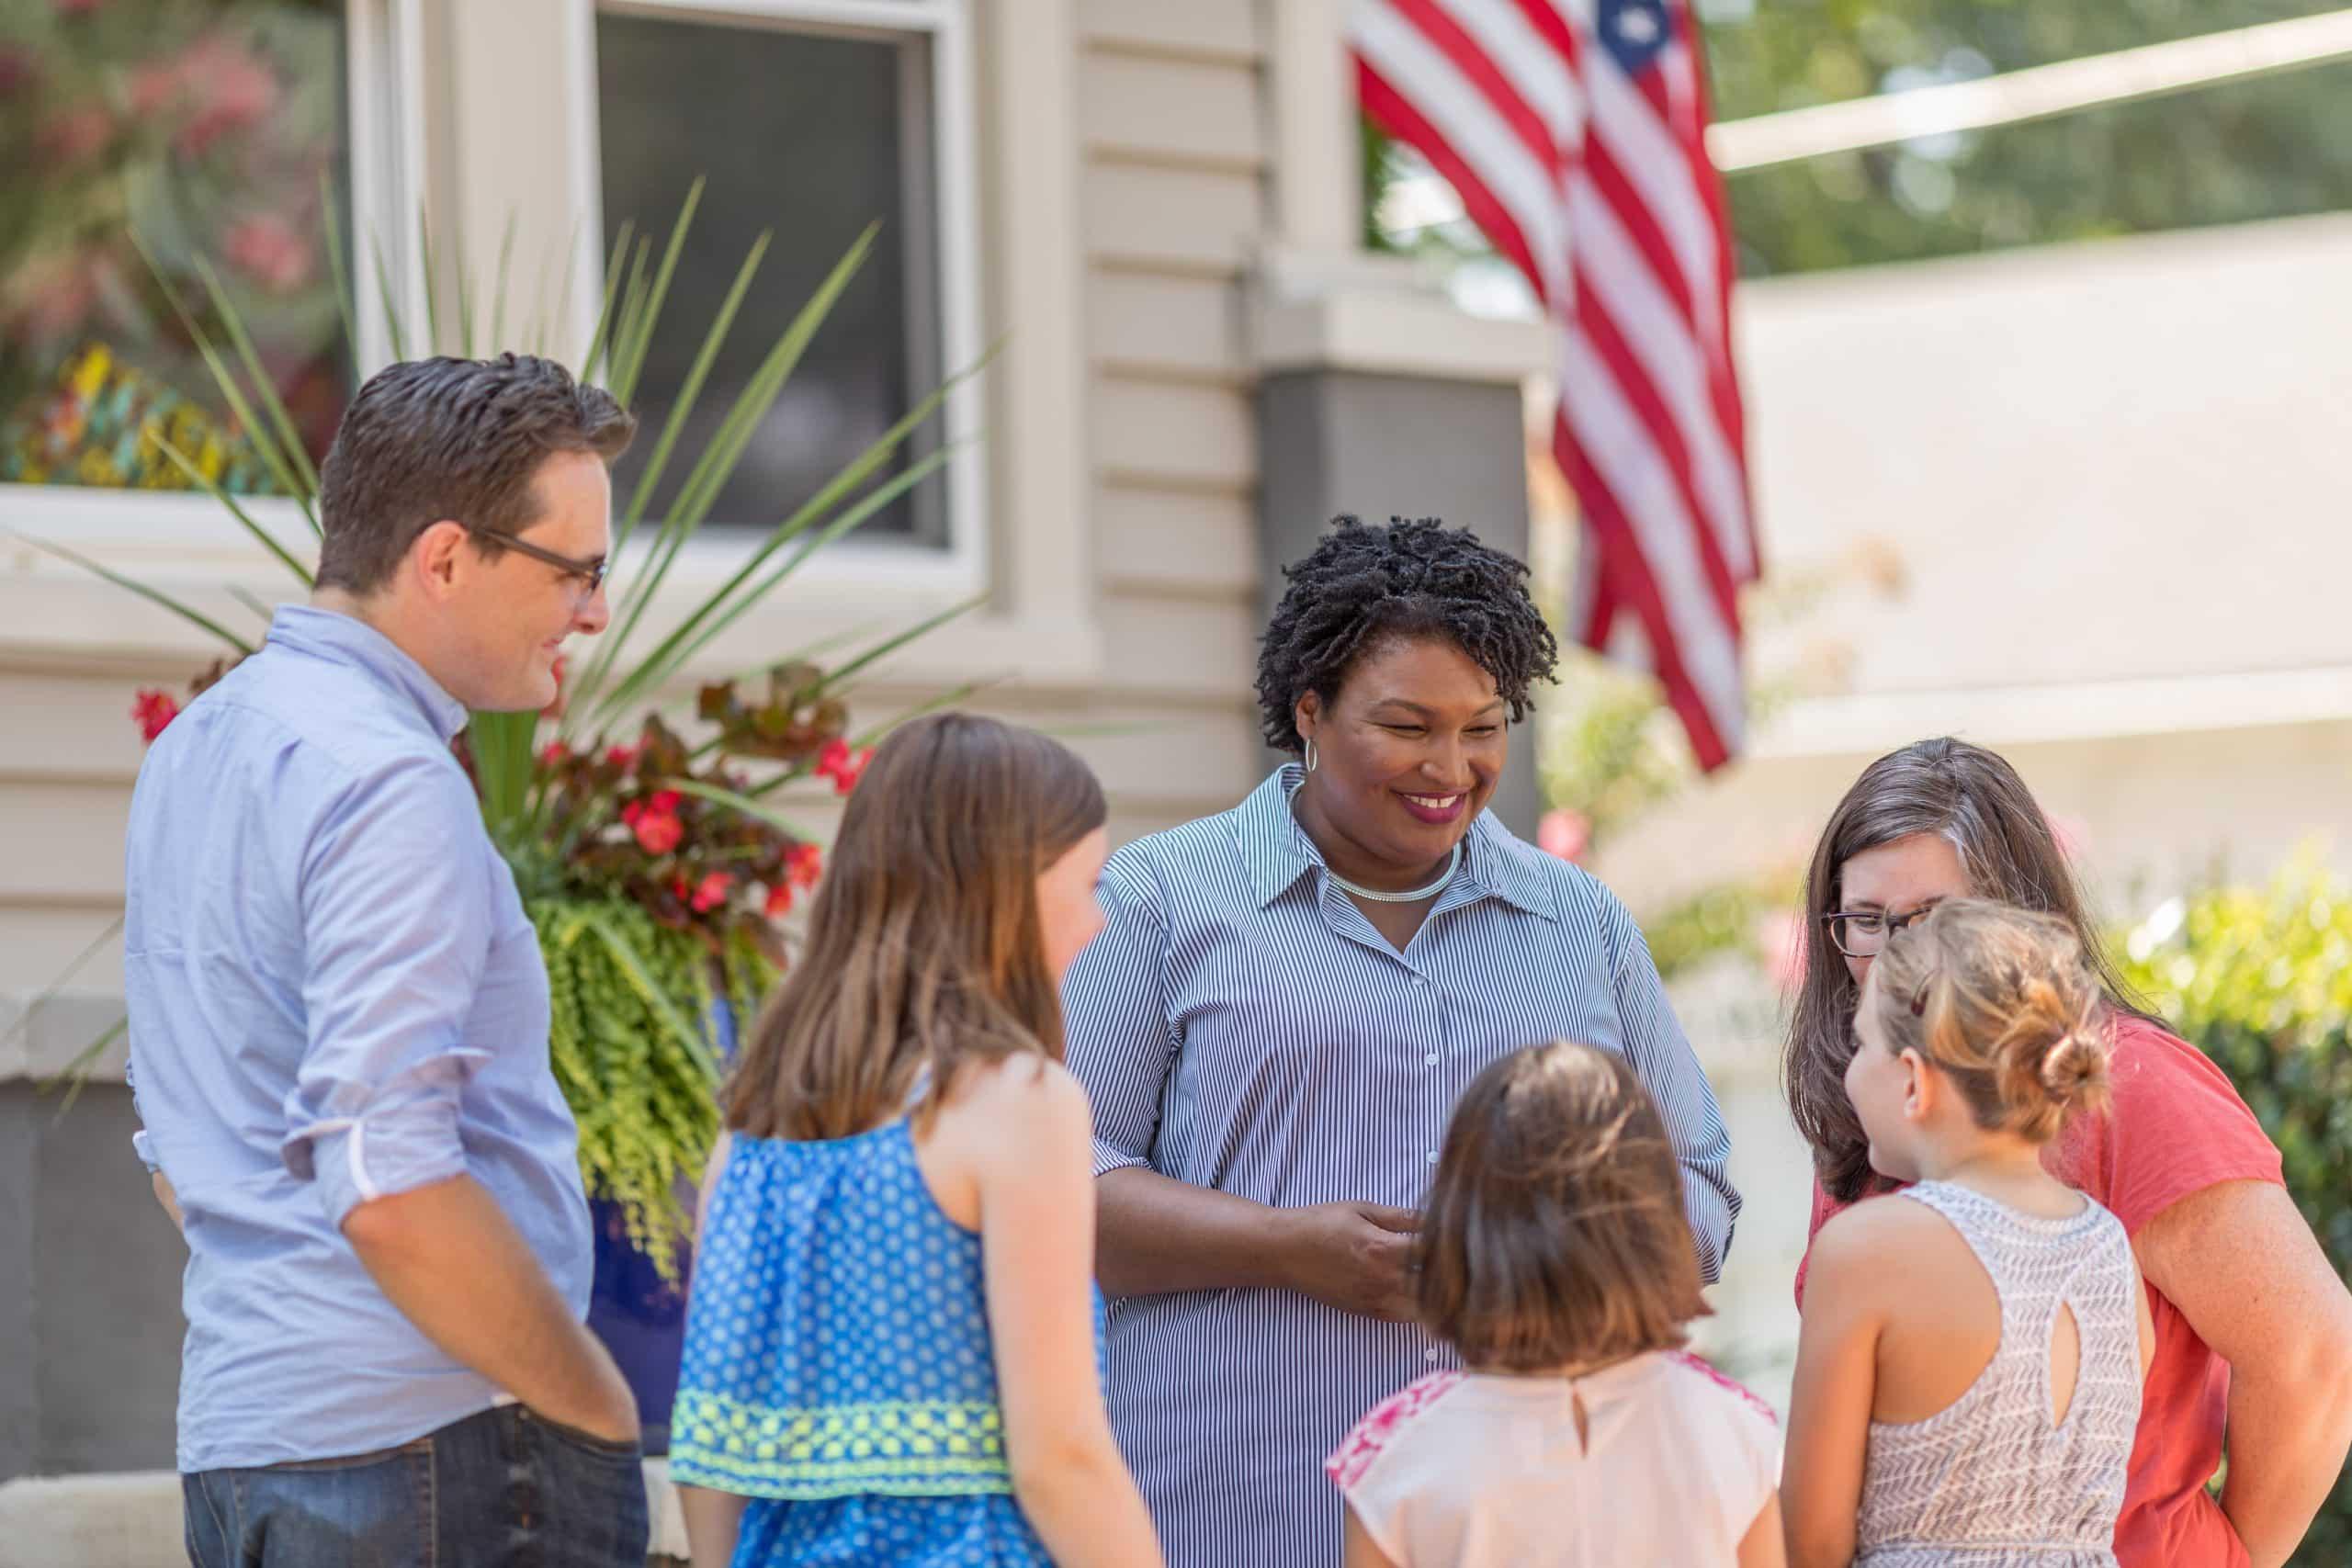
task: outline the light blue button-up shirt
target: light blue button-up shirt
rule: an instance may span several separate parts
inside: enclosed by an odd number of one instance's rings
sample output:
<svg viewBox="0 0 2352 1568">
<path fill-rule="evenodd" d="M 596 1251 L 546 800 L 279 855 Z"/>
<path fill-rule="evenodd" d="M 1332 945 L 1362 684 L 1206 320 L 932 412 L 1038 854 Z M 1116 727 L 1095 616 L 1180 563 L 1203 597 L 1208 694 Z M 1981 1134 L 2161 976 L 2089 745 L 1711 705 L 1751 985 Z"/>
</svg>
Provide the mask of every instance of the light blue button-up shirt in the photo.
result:
<svg viewBox="0 0 2352 1568">
<path fill-rule="evenodd" d="M 126 987 L 141 1156 L 171 1180 L 185 1216 L 184 1341 L 177 1460 L 183 1472 L 337 1457 L 399 1445 L 492 1405 L 501 1391 L 433 1346 L 379 1290 L 339 1228 L 356 1205 L 468 1173 L 491 1192 L 576 1313 L 584 1314 L 593 1269 L 592 1239 L 571 1118 L 548 1064 L 548 992 L 541 955 L 508 869 L 487 838 L 474 789 L 448 748 L 467 713 L 411 659 L 363 622 L 313 607 L 284 607 L 262 649 L 177 716 L 150 750 L 134 793 L 127 846 Z"/>
<path fill-rule="evenodd" d="M 1729 1141 L 1709 1082 L 1675 1020 L 1641 932 L 1617 899 L 1592 876 L 1520 840 L 1487 813 L 1468 832 L 1459 870 L 1400 953 L 1339 887 L 1291 808 L 1303 772 L 1294 763 L 1272 775 L 1235 810 L 1136 840 L 1110 857 L 1100 893 L 1109 921 L 1063 985 L 1069 1066 L 1092 1096 L 1097 1174 L 1132 1166 L 1283 1208 L 1352 1200 L 1417 1209 L 1426 1198 L 1455 1101 L 1476 1073 L 1513 1049 L 1565 1036 L 1623 1055 L 1656 1099 L 1682 1171 L 1682 1190 L 1702 1270 L 1712 1280 L 1726 1252 L 1740 1201 L 1727 1176 Z M 1426 1372 L 1459 1365 L 1452 1350 L 1419 1327 L 1351 1314 L 1286 1290 L 1229 1289 L 1124 1297 L 1110 1307 L 1108 1404 L 1117 1437 L 1153 1514 L 1171 1568 L 1262 1562 L 1338 1568 L 1343 1508 L 1320 1463 L 1364 1411 Z"/>
</svg>

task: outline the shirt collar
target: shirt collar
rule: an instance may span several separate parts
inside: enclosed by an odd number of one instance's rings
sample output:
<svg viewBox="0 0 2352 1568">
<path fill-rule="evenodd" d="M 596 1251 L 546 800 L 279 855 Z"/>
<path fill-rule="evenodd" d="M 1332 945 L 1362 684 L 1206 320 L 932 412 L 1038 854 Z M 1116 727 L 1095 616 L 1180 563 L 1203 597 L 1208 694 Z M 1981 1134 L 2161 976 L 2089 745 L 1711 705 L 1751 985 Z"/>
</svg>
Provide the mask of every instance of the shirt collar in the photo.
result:
<svg viewBox="0 0 2352 1568">
<path fill-rule="evenodd" d="M 405 701 L 445 745 L 466 728 L 469 715 L 465 705 L 448 694 L 414 660 L 378 630 L 356 617 L 314 606 L 289 604 L 277 609 L 266 641 L 298 654 L 357 670 Z"/>
<path fill-rule="evenodd" d="M 1329 869 L 1318 848 L 1297 821 L 1290 805 L 1306 774 L 1299 762 L 1283 763 L 1246 798 L 1238 810 L 1237 838 L 1259 907 L 1264 908 L 1313 868 Z M 1482 811 L 1465 837 L 1462 874 L 1482 891 L 1523 910 L 1550 919 L 1557 919 L 1556 902 L 1547 880 L 1525 862 L 1521 842 L 1488 811 Z"/>
</svg>

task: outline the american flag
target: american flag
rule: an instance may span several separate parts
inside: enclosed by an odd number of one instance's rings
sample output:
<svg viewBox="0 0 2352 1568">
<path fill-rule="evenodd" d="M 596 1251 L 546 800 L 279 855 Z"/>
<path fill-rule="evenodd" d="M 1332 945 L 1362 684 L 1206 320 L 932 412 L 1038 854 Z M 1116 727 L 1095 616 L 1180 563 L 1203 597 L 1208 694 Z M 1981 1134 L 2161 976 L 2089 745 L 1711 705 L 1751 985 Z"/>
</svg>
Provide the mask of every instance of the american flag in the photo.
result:
<svg viewBox="0 0 2352 1568">
<path fill-rule="evenodd" d="M 1470 218 L 1528 279 L 1557 334 L 1560 397 L 1554 451 L 1578 499 L 1583 532 L 1574 628 L 1587 645 L 1642 662 L 1658 676 L 1703 768 L 1713 769 L 1742 749 L 1745 725 L 1737 590 L 1758 573 L 1744 454 L 1744 423 L 1728 337 L 1728 300 L 1734 268 L 1722 185 L 1703 149 L 1707 98 L 1689 0 L 1355 0 L 1350 28 L 1363 108 L 1390 134 L 1417 150 L 1455 187 Z"/>
</svg>

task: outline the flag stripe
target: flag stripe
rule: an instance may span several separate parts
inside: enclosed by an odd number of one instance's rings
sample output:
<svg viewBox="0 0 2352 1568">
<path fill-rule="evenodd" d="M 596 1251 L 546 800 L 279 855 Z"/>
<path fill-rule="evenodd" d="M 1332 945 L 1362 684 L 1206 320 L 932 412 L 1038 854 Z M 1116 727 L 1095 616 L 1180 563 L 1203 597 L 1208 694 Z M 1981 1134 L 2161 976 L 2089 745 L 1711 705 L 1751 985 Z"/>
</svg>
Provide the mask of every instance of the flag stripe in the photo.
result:
<svg viewBox="0 0 2352 1568">
<path fill-rule="evenodd" d="M 1476 46 L 1508 78 L 1512 91 L 1537 115 L 1544 127 L 1555 157 L 1564 152 L 1577 137 L 1582 112 L 1580 97 L 1569 74 L 1559 69 L 1559 53 L 1530 19 L 1520 0 L 1450 0 L 1445 7 Z"/>
<path fill-rule="evenodd" d="M 1622 333 L 1660 400 L 1672 410 L 1649 423 L 1659 434 L 1686 446 L 1702 503 L 1693 510 L 1713 520 L 1706 535 L 1725 578 L 1750 580 L 1755 570 L 1753 544 L 1747 526 L 1744 479 L 1713 402 L 1708 357 L 1681 323 L 1687 317 L 1658 287 L 1656 276 L 1618 220 L 1618 213 L 1578 175 L 1570 184 L 1569 218 L 1579 232 L 1580 276 L 1592 286 L 1589 299 Z"/>
<path fill-rule="evenodd" d="M 1622 629 L 1627 609 L 1639 631 L 1647 666 L 1662 682 L 1668 704 L 1681 720 L 1701 767 L 1711 768 L 1728 759 L 1730 750 L 1717 731 L 1713 712 L 1701 698 L 1679 656 L 1656 586 L 1626 515 L 1564 421 L 1556 430 L 1555 455 L 1578 495 L 1588 528 L 1601 560 L 1602 594 L 1620 613 L 1614 617 Z"/>
<path fill-rule="evenodd" d="M 1584 75 L 1591 111 L 1586 138 L 1607 144 L 1633 190 L 1662 231 L 1694 300 L 1707 300 L 1715 293 L 1717 243 L 1710 218 L 1690 176 L 1686 156 L 1642 94 L 1608 62 L 1606 51 L 1590 50 L 1601 57 Z"/>
<path fill-rule="evenodd" d="M 1709 515 L 1693 480 L 1692 465 L 1678 429 L 1660 401 L 1655 386 L 1608 311 L 1588 308 L 1579 311 L 1576 321 L 1619 398 L 1625 402 L 1671 476 L 1686 518 L 1697 520 Z M 1702 527 L 1693 533 L 1699 545 L 1698 562 L 1717 612 L 1727 618 L 1736 615 L 1736 584 L 1723 553 L 1715 547 L 1712 530 Z"/>
<path fill-rule="evenodd" d="M 1355 37 L 1359 56 L 1436 133 L 1459 164 L 1470 170 L 1499 208 L 1507 210 L 1522 239 L 1522 264 L 1542 298 L 1557 299 L 1566 284 L 1566 235 L 1556 173 L 1549 158 L 1541 158 L 1475 82 L 1464 76 L 1450 57 L 1388 4 L 1380 4 L 1361 13 Z M 1471 193 L 1462 189 L 1466 209 Z"/>
<path fill-rule="evenodd" d="M 1555 179 L 1561 148 L 1549 125 L 1476 39 L 1471 37 L 1449 11 L 1454 0 L 1388 0 L 1394 14 L 1436 49 L 1484 101 L 1487 108 L 1507 126 L 1549 179 Z"/>
<path fill-rule="evenodd" d="M 1358 71 L 1359 99 L 1363 108 L 1392 133 L 1414 147 L 1454 186 L 1467 214 L 1498 252 L 1519 267 L 1542 300 L 1548 296 L 1544 276 L 1514 216 L 1442 135 L 1420 115 L 1410 100 L 1383 79 L 1370 59 L 1361 59 Z"/>
<path fill-rule="evenodd" d="M 1618 504 L 1655 592 L 1633 600 L 1649 627 L 1661 677 L 1679 665 L 1722 737 L 1736 731 L 1741 695 L 1736 634 L 1707 591 L 1695 525 L 1676 491 L 1670 472 L 1579 327 L 1572 325 L 1565 334 L 1562 405 L 1575 427 L 1579 449 Z"/>
</svg>

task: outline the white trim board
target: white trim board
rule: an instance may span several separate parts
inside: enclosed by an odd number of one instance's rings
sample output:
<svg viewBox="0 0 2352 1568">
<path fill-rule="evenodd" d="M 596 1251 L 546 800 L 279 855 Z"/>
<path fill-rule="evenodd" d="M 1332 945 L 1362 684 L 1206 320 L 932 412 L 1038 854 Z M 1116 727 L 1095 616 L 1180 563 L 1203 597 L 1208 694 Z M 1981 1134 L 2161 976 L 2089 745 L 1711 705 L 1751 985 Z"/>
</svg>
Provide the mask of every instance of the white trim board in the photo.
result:
<svg viewBox="0 0 2352 1568">
<path fill-rule="evenodd" d="M 1998 687 L 1874 693 L 1797 700 L 1759 727 L 1749 754 L 1758 761 L 1880 752 L 1931 734 L 1963 734 L 1990 746 L 2093 740 L 2298 725 L 2352 724 L 2352 664 L 2348 666 Z"/>
</svg>

